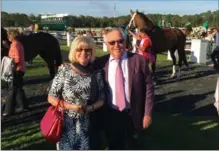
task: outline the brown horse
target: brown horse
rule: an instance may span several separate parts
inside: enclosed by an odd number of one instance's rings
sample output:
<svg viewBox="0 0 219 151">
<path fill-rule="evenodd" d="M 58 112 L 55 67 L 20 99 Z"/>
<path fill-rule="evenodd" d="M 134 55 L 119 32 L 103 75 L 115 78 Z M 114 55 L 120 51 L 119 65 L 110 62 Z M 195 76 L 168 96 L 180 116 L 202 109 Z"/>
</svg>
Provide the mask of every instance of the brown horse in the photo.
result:
<svg viewBox="0 0 219 151">
<path fill-rule="evenodd" d="M 173 78 L 176 74 L 175 68 L 176 64 L 176 58 L 174 54 L 177 49 L 179 58 L 178 62 L 179 70 L 179 71 L 177 75 L 178 79 L 180 76 L 180 69 L 182 65 L 182 61 L 188 68 L 188 64 L 187 61 L 184 46 L 185 48 L 186 39 L 186 35 L 190 33 L 191 30 L 187 29 L 186 29 L 184 33 L 182 30 L 175 28 L 160 28 L 154 25 L 154 23 L 144 14 L 137 11 L 133 13 L 131 9 L 131 19 L 128 26 L 129 29 L 137 28 L 139 30 L 138 31 L 143 28 L 145 28 L 149 31 L 147 33 L 150 38 L 151 38 L 152 42 L 152 48 L 155 53 L 155 54 L 165 52 L 169 50 L 173 61 L 173 72 L 171 76 Z M 155 68 L 154 66 L 153 72 L 155 72 Z"/>
</svg>

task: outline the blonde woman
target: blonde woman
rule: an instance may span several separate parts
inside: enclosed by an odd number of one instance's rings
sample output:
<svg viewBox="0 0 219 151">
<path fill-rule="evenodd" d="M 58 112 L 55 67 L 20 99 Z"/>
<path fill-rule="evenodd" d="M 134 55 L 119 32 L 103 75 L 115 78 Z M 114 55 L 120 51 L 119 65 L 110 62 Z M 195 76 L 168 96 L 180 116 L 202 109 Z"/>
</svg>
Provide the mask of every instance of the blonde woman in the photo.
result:
<svg viewBox="0 0 219 151">
<path fill-rule="evenodd" d="M 16 38 L 19 34 L 20 33 L 16 30 L 9 30 L 8 33 L 8 38 L 11 43 L 8 55 L 9 57 L 13 58 L 16 65 L 16 70 L 14 74 L 14 77 L 12 89 L 10 92 L 9 98 L 6 102 L 5 114 L 4 112 L 3 116 L 9 116 L 13 114 L 14 114 L 16 103 L 17 102 L 20 107 L 19 110 L 22 111 L 28 110 L 28 107 L 26 98 L 25 93 L 23 89 L 23 77 L 26 70 L 26 67 L 24 57 L 24 49 L 22 45 Z"/>
<path fill-rule="evenodd" d="M 104 103 L 104 94 L 103 90 L 104 88 L 103 75 L 103 70 L 98 70 L 94 71 L 92 67 L 92 63 L 95 57 L 95 50 L 96 50 L 94 41 L 90 38 L 85 36 L 79 36 L 74 39 L 71 45 L 69 55 L 69 59 L 71 63 L 65 64 L 59 67 L 57 74 L 53 80 L 49 93 L 48 98 L 48 102 L 55 106 L 57 105 L 58 101 L 62 101 L 61 106 L 65 111 L 63 128 L 63 132 L 61 138 L 58 145 L 60 150 L 77 150 L 75 149 L 85 150 L 89 149 L 88 127 L 89 125 L 89 113 L 94 111 L 101 107 Z"/>
</svg>

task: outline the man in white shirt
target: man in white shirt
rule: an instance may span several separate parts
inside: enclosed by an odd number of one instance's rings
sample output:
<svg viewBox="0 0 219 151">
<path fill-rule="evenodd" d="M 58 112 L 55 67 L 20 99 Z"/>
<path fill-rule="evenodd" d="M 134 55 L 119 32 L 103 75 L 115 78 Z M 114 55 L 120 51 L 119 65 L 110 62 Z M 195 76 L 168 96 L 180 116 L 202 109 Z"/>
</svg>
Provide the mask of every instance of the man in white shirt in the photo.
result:
<svg viewBox="0 0 219 151">
<path fill-rule="evenodd" d="M 98 68 L 103 68 L 105 72 L 105 78 L 108 88 L 106 92 L 107 98 L 106 108 L 102 118 L 104 125 L 108 143 L 108 149 L 114 149 L 118 150 L 127 149 L 138 149 L 138 146 L 136 142 L 135 136 L 141 132 L 141 130 L 148 128 L 151 123 L 152 119 L 151 118 L 154 99 L 154 91 L 152 81 L 152 77 L 148 67 L 148 62 L 145 57 L 137 54 L 126 51 L 125 46 L 125 36 L 122 30 L 117 28 L 109 30 L 106 34 L 105 42 L 107 45 L 110 54 L 97 59 L 94 65 Z"/>
</svg>

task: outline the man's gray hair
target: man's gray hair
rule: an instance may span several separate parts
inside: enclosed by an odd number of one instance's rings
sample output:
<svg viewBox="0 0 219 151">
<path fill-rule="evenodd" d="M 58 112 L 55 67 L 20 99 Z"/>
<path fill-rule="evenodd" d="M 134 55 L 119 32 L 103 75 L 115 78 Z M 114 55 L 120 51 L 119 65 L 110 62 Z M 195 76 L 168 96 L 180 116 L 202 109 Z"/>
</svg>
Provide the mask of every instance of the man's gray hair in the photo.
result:
<svg viewBox="0 0 219 151">
<path fill-rule="evenodd" d="M 123 29 L 121 28 L 116 28 L 112 27 L 114 28 L 107 28 L 106 30 L 106 34 L 104 35 L 108 36 L 106 35 L 109 34 L 111 32 L 115 31 L 119 31 L 125 40 L 126 38 L 126 37 Z M 106 42 L 106 37 L 104 38 L 104 42 Z"/>
</svg>

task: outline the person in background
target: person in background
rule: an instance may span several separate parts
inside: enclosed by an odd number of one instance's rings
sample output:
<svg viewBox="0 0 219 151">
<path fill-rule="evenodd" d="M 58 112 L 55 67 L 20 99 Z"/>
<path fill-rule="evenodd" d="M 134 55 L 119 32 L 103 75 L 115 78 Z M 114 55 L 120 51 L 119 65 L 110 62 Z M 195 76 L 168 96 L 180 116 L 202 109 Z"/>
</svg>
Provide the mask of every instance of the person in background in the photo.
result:
<svg viewBox="0 0 219 151">
<path fill-rule="evenodd" d="M 106 40 L 104 40 L 105 38 L 106 29 L 102 28 L 104 29 L 101 29 L 100 33 L 101 31 L 101 34 L 102 38 L 103 36 L 103 51 L 106 52 L 107 52 L 107 47 L 104 41 Z"/>
<path fill-rule="evenodd" d="M 145 57 L 137 54 L 126 51 L 125 44 L 125 37 L 123 31 L 119 28 L 112 28 L 106 33 L 105 42 L 109 50 L 110 54 L 101 57 L 96 60 L 95 63 L 96 68 L 103 68 L 105 72 L 105 79 L 109 89 L 106 90 L 107 98 L 107 104 L 105 109 L 102 115 L 105 117 L 101 119 L 104 120 L 104 130 L 106 134 L 108 149 L 114 149 L 118 150 L 127 149 L 138 149 L 138 145 L 137 143 L 138 137 L 142 130 L 148 128 L 152 121 L 152 111 L 154 100 L 154 91 L 152 81 L 152 77 L 150 72 L 148 68 L 148 62 Z"/>
<path fill-rule="evenodd" d="M 14 59 L 15 65 L 16 65 L 15 70 L 12 88 L 9 93 L 9 98 L 6 102 L 5 111 L 5 113 L 3 113 L 3 116 L 9 116 L 14 114 L 15 111 L 16 101 L 19 106 L 18 112 L 19 111 L 26 111 L 29 109 L 28 104 L 25 93 L 23 89 L 23 78 L 24 74 L 26 71 L 26 67 L 24 57 L 24 50 L 23 46 L 16 38 L 19 34 L 20 33 L 16 30 L 9 30 L 8 33 L 8 38 L 11 43 L 9 51 L 8 56 Z"/>
<path fill-rule="evenodd" d="M 160 28 L 162 28 L 162 20 L 159 20 L 157 26 Z"/>
<path fill-rule="evenodd" d="M 204 38 L 204 39 L 209 41 L 212 42 L 214 41 L 214 36 L 213 38 L 212 30 L 210 29 L 208 29 L 206 34 Z"/>
<path fill-rule="evenodd" d="M 203 27 L 205 31 L 206 32 L 207 32 L 209 25 L 208 26 L 208 21 L 205 21 L 202 26 L 203 26 Z"/>
<path fill-rule="evenodd" d="M 139 54 L 144 56 L 149 62 L 149 68 L 152 73 L 154 72 L 155 68 L 155 54 L 152 50 L 152 42 L 150 38 L 147 34 L 147 29 L 143 28 L 141 30 L 140 28 L 139 34 L 141 38 L 141 40 L 140 45 L 136 48 L 138 49 L 137 53 L 139 53 Z"/>
<path fill-rule="evenodd" d="M 85 36 L 79 36 L 74 39 L 71 45 L 69 56 L 70 63 L 67 63 L 60 66 L 57 74 L 53 80 L 48 96 L 48 101 L 52 106 L 57 106 L 59 100 L 61 103 L 61 107 L 64 111 L 63 131 L 62 132 L 61 139 L 58 143 L 58 148 L 61 150 L 86 150 L 90 149 L 90 143 L 89 138 L 90 134 L 96 134 L 92 132 L 89 132 L 96 128 L 90 128 L 90 114 L 103 106 L 105 97 L 104 94 L 104 83 L 103 70 L 96 70 L 92 67 L 92 63 L 95 58 L 95 54 L 96 48 L 94 41 L 90 38 Z"/>
<path fill-rule="evenodd" d="M 39 29 L 39 25 L 38 24 L 34 24 L 34 33 L 37 33 Z"/>
<path fill-rule="evenodd" d="M 212 66 L 216 69 L 218 69 L 219 67 L 219 29 L 218 28 L 214 28 L 213 31 L 214 38 L 215 40 L 216 46 L 211 55 L 211 59 L 212 59 L 214 65 Z"/>
<path fill-rule="evenodd" d="M 133 37 L 133 51 L 131 52 L 135 53 L 137 50 L 137 46 L 138 48 L 141 40 L 141 38 L 139 34 L 138 29 L 136 29 L 134 34 L 133 32 L 129 30 L 129 32 Z"/>
</svg>

